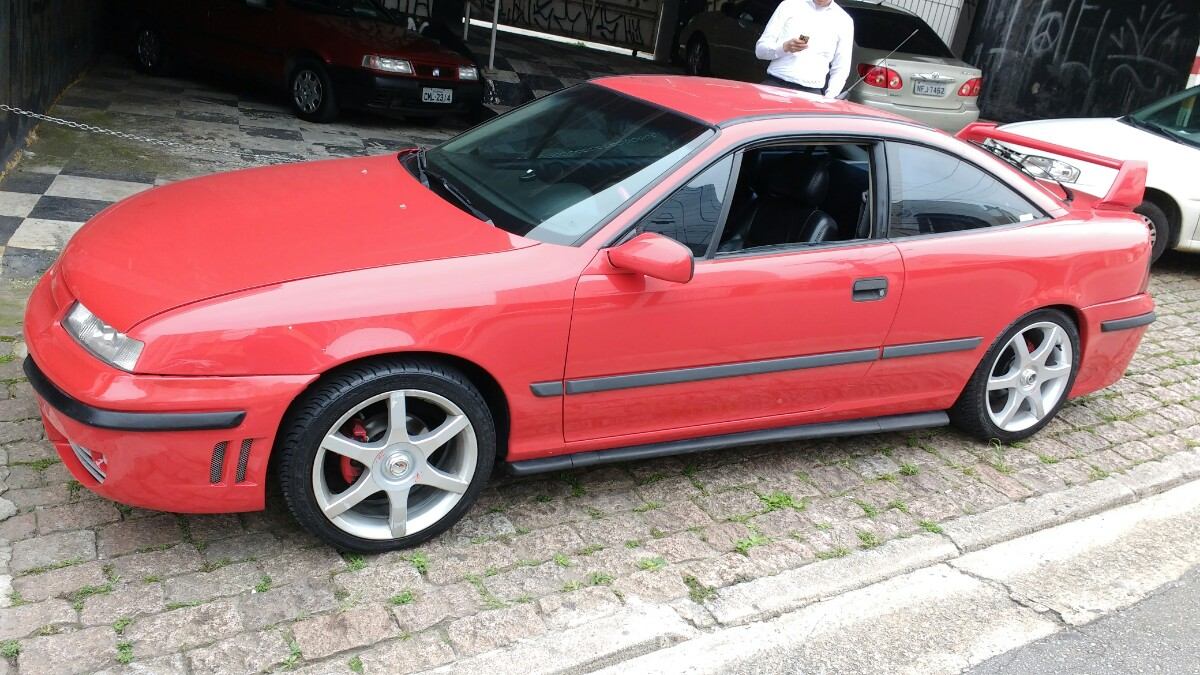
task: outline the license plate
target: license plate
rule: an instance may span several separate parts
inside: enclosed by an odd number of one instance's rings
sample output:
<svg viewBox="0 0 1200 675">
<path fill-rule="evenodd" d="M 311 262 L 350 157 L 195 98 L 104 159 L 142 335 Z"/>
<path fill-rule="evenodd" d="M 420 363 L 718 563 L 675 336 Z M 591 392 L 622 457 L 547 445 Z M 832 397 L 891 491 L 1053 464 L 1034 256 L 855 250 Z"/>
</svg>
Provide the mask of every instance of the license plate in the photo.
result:
<svg viewBox="0 0 1200 675">
<path fill-rule="evenodd" d="M 453 89 L 435 88 L 422 88 L 422 102 L 429 103 L 434 103 L 447 104 L 452 103 L 453 93 Z"/>
<path fill-rule="evenodd" d="M 922 96 L 937 97 L 945 97 L 947 93 L 947 85 L 917 81 L 914 84 L 914 94 Z"/>
</svg>

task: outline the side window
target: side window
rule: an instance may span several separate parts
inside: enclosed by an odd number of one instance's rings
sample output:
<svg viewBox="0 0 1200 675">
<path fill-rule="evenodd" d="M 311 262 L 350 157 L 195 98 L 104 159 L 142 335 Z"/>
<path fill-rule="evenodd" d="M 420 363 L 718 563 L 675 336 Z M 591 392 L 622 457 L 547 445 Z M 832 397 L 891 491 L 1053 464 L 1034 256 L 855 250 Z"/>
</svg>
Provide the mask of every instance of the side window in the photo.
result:
<svg viewBox="0 0 1200 675">
<path fill-rule="evenodd" d="M 728 187 L 734 156 L 729 156 L 712 165 L 682 188 L 678 190 L 639 222 L 633 233 L 654 232 L 672 238 L 688 246 L 696 257 L 704 257 L 718 225 L 728 191 Z"/>
<path fill-rule="evenodd" d="M 928 234 L 940 234 L 1031 221 L 1045 216 L 1040 210 L 1011 188 L 972 165 L 940 151 L 913 145 L 893 142 L 887 148 L 891 203 L 888 236 L 894 238 Z"/>
<path fill-rule="evenodd" d="M 772 145 L 744 152 L 729 213 L 717 250 L 724 254 L 767 252 L 783 247 L 812 246 L 869 239 L 872 235 L 873 174 L 871 145 L 810 143 Z"/>
</svg>

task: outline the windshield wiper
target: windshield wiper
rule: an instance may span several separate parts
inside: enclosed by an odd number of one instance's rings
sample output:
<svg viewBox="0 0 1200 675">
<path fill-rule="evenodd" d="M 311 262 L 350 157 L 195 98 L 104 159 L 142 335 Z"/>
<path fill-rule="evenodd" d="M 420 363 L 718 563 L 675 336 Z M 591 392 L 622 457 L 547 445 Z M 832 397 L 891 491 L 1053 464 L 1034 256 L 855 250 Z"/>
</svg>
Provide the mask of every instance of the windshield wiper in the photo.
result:
<svg viewBox="0 0 1200 675">
<path fill-rule="evenodd" d="M 417 163 L 418 169 L 422 176 L 422 181 L 429 188 L 431 179 L 464 208 L 469 213 L 476 218 L 490 225 L 494 225 L 493 220 L 485 213 L 473 205 L 469 198 L 457 187 L 444 177 L 429 170 L 425 154 L 425 149 L 419 149 L 417 157 Z"/>
<path fill-rule="evenodd" d="M 1074 192 L 1063 183 L 1047 172 L 1034 173 L 1030 167 L 1023 162 L 1025 156 L 1012 149 L 995 142 L 987 142 L 980 145 L 985 149 L 1011 165 L 1026 175 L 1036 180 L 1048 180 L 1054 182 L 1064 193 L 1066 203 L 1072 203 L 1075 199 Z"/>
</svg>

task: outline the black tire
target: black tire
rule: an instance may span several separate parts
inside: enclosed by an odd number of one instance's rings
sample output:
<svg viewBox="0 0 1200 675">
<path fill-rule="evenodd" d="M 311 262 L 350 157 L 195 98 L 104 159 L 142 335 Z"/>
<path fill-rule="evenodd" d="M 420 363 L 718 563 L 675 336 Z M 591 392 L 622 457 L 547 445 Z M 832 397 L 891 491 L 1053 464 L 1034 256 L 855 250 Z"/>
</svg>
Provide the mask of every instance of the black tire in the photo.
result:
<svg viewBox="0 0 1200 675">
<path fill-rule="evenodd" d="M 1052 421 L 1067 400 L 1079 371 L 1080 353 L 1080 338 L 1075 322 L 1063 312 L 1055 309 L 1042 309 L 1029 314 L 1010 325 L 993 344 L 986 353 L 958 399 L 949 412 L 952 425 L 965 433 L 984 441 L 998 440 L 1003 443 L 1017 442 L 1035 434 Z M 1071 371 L 1063 394 L 1043 418 L 1031 427 L 1015 432 L 1004 430 L 995 424 L 988 413 L 988 381 L 999 357 L 1013 337 L 1034 325 L 1043 322 L 1055 323 L 1065 331 L 1070 340 L 1072 348 Z"/>
<path fill-rule="evenodd" d="M 1155 203 L 1147 200 L 1133 210 L 1150 221 L 1152 240 L 1153 244 L 1151 258 L 1152 264 L 1158 260 L 1165 252 L 1173 239 L 1174 234 L 1171 222 L 1166 212 Z"/>
<path fill-rule="evenodd" d="M 320 61 L 310 58 L 302 58 L 295 63 L 288 77 L 287 91 L 289 100 L 296 115 L 306 121 L 317 123 L 327 123 L 337 118 L 339 110 L 335 88 L 326 68 Z"/>
<path fill-rule="evenodd" d="M 143 73 L 153 75 L 160 75 L 166 73 L 170 66 L 170 55 L 165 37 L 161 31 L 152 25 L 146 24 L 138 28 L 134 33 L 133 54 L 137 70 Z"/>
<path fill-rule="evenodd" d="M 685 68 L 688 75 L 697 76 L 711 76 L 710 57 L 709 48 L 703 35 L 697 34 L 689 40 L 685 62 Z"/>
<path fill-rule="evenodd" d="M 415 546 L 436 536 L 455 524 L 475 502 L 492 472 L 497 452 L 495 424 L 485 399 L 467 377 L 455 369 L 433 362 L 407 358 L 393 358 L 352 366 L 328 376 L 294 405 L 285 418 L 275 450 L 278 458 L 277 473 L 282 494 L 292 514 L 303 527 L 338 549 L 368 553 L 380 552 Z M 458 406 L 470 421 L 476 436 L 477 455 L 474 473 L 459 502 L 437 522 L 404 538 L 370 539 L 348 533 L 330 521 L 318 507 L 312 479 L 313 464 L 325 434 L 343 415 L 357 404 L 379 394 L 400 389 L 420 389 L 445 397 Z"/>
</svg>

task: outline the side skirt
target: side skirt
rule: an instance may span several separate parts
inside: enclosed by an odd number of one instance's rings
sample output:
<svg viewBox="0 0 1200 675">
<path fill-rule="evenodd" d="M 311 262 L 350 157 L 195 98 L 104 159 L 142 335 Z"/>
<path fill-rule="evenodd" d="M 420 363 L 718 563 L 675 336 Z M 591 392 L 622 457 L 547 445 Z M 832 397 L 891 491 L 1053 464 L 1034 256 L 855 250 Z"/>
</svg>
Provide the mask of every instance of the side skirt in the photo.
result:
<svg viewBox="0 0 1200 675">
<path fill-rule="evenodd" d="M 598 465 L 701 452 L 754 444 L 833 437 L 907 431 L 949 425 L 949 418 L 945 411 L 921 413 L 768 429 L 595 451 L 508 463 L 508 470 L 513 475 L 522 476 L 554 471 L 576 469 Z"/>
</svg>

